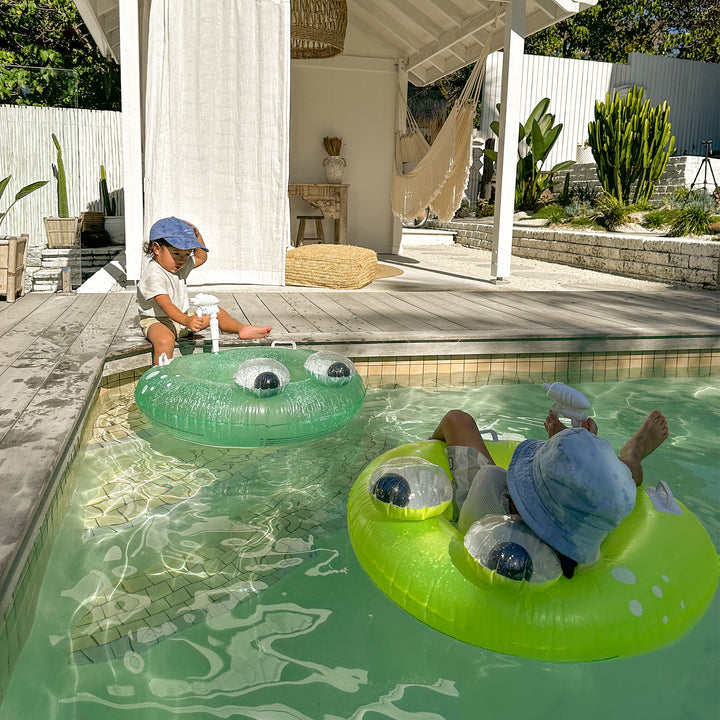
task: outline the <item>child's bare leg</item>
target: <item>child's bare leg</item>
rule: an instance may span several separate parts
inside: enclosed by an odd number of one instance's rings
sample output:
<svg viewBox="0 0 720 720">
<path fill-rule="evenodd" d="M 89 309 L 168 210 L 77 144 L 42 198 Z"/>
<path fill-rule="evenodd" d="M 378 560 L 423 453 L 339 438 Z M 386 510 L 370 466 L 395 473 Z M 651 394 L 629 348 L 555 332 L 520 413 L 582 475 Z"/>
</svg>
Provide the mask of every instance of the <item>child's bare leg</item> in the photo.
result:
<svg viewBox="0 0 720 720">
<path fill-rule="evenodd" d="M 153 349 L 153 365 L 159 365 L 160 356 L 164 353 L 169 359 L 173 358 L 175 343 L 176 339 L 175 335 L 167 326 L 160 322 L 155 322 L 147 329 L 147 339 L 152 343 Z"/>
<path fill-rule="evenodd" d="M 486 446 L 473 417 L 462 410 L 450 410 L 441 420 L 431 438 L 441 440 L 450 445 L 472 447 L 476 449 L 483 455 L 495 464 Z"/>
<path fill-rule="evenodd" d="M 237 334 L 240 339 L 254 339 L 265 338 L 271 331 L 272 327 L 262 327 L 244 324 L 234 318 L 222 308 L 219 308 L 217 317 L 219 329 L 227 333 Z"/>
<path fill-rule="evenodd" d="M 550 438 L 568 427 L 563 424 L 555 413 L 551 410 L 550 410 L 545 420 L 544 425 L 549 437 Z M 588 417 L 583 421 L 581 422 L 581 426 L 587 429 L 591 433 L 597 435 L 598 431 L 597 425 L 593 419 Z"/>
<path fill-rule="evenodd" d="M 650 412 L 636 432 L 624 446 L 620 452 L 619 459 L 629 467 L 636 485 L 641 486 L 643 479 L 642 460 L 649 455 L 669 437 L 666 419 L 657 408 Z"/>
</svg>

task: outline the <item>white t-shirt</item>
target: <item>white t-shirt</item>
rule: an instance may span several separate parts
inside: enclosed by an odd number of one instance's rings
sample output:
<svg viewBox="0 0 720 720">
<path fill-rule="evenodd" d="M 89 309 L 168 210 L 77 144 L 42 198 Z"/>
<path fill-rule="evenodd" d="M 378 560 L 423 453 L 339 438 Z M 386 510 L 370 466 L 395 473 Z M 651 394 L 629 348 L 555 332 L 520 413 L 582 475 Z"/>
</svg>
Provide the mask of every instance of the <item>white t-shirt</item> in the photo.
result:
<svg viewBox="0 0 720 720">
<path fill-rule="evenodd" d="M 155 297 L 162 294 L 168 295 L 172 303 L 183 312 L 187 314 L 190 309 L 189 297 L 186 280 L 190 272 L 194 267 L 194 257 L 190 256 L 186 264 L 177 273 L 173 273 L 166 270 L 153 258 L 145 256 L 140 280 L 137 286 L 137 304 L 140 317 L 168 317 L 157 305 Z"/>
</svg>

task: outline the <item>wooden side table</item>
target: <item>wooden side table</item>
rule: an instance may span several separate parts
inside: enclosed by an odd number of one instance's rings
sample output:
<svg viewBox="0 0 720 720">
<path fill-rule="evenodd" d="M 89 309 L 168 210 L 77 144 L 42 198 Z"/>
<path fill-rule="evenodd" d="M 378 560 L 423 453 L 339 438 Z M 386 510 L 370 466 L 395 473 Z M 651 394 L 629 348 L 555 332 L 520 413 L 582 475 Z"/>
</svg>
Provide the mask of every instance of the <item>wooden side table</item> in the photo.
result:
<svg viewBox="0 0 720 720">
<path fill-rule="evenodd" d="M 288 188 L 289 196 L 297 196 L 301 197 L 312 206 L 320 210 L 325 218 L 332 218 L 334 222 L 334 244 L 347 244 L 347 214 L 348 192 L 349 185 L 343 184 L 320 184 L 290 183 Z"/>
</svg>

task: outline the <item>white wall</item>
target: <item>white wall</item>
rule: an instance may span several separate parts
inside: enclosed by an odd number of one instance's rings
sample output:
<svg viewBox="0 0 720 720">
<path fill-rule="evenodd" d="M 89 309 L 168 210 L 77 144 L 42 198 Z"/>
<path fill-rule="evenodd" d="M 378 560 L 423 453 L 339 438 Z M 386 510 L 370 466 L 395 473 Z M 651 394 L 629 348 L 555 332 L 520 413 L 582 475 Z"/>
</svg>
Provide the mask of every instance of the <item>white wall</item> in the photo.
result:
<svg viewBox="0 0 720 720">
<path fill-rule="evenodd" d="M 322 162 L 326 156 L 322 142 L 323 136 L 337 136 L 343 138 L 342 155 L 348 162 L 343 182 L 349 184 L 348 217 L 348 243 L 382 252 L 391 252 L 393 218 L 391 208 L 391 190 L 397 82 L 393 60 L 340 56 L 329 60 L 307 61 L 293 61 L 291 71 L 290 134 L 290 182 L 326 183 Z M 291 232 L 294 239 L 297 232 L 297 214 L 319 214 L 299 198 L 291 201 Z M 333 228 L 332 220 L 325 220 L 324 227 L 326 238 L 332 238 Z"/>
</svg>

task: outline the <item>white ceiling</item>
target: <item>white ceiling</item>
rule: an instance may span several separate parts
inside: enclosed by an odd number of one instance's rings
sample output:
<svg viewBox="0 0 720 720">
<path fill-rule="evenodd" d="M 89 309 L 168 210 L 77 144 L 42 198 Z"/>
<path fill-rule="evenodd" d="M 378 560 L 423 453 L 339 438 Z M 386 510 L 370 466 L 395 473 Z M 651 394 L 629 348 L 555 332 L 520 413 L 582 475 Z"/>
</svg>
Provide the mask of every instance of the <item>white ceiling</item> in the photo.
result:
<svg viewBox="0 0 720 720">
<path fill-rule="evenodd" d="M 347 0 L 348 14 L 348 33 L 355 37 L 364 36 L 382 53 L 382 57 L 407 60 L 409 78 L 415 85 L 424 85 L 475 61 L 489 44 L 490 52 L 503 48 L 504 32 L 502 14 L 505 3 L 494 0 Z M 120 61 L 119 15 L 119 0 L 75 0 L 76 5 L 101 51 Z M 598 0 L 526 0 L 526 36 L 552 25 L 588 7 L 596 4 Z M 141 15 L 151 0 L 137 0 Z M 493 33 L 492 27 L 500 4 L 501 16 Z"/>
</svg>

